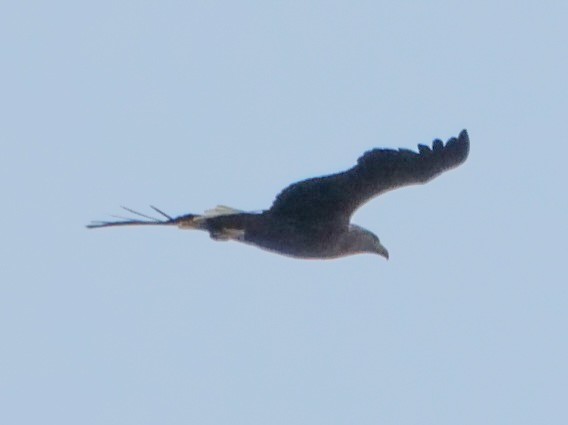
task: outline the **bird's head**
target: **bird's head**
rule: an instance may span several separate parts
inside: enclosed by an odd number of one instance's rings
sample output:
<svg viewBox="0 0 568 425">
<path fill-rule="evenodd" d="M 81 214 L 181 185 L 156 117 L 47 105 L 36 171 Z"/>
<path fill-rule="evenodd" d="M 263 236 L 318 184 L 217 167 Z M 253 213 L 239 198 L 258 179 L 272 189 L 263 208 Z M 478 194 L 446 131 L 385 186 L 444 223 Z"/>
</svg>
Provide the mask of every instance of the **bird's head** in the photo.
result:
<svg viewBox="0 0 568 425">
<path fill-rule="evenodd" d="M 357 225 L 351 224 L 349 228 L 349 232 L 351 245 L 351 251 L 354 253 L 374 253 L 386 258 L 388 261 L 389 257 L 388 250 L 382 245 L 378 237 L 372 232 Z"/>
</svg>

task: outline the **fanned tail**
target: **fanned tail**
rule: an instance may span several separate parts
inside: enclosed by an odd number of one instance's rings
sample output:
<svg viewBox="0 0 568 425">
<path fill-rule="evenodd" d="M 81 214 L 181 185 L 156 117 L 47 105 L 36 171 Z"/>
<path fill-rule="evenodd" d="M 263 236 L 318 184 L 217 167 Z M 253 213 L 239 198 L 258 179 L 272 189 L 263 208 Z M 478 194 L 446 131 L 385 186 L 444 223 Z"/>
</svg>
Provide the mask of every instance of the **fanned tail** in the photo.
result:
<svg viewBox="0 0 568 425">
<path fill-rule="evenodd" d="M 151 208 L 164 218 L 158 218 L 147 215 L 123 206 L 121 207 L 128 212 L 143 218 L 144 219 L 135 219 L 119 216 L 112 216 L 120 220 L 112 221 L 94 221 L 85 226 L 91 229 L 96 228 L 137 225 L 175 225 L 184 228 L 199 228 L 199 224 L 195 220 L 200 215 L 188 214 L 176 217 L 171 216 L 154 206 L 150 205 Z"/>
</svg>

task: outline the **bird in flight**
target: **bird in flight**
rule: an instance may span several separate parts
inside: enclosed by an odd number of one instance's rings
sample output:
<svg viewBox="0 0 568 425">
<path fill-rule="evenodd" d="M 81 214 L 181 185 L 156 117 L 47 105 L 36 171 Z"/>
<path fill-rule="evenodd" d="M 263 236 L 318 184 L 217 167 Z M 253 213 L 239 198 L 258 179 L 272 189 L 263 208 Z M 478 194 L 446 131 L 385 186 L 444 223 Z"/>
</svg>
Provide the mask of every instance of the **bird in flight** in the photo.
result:
<svg viewBox="0 0 568 425">
<path fill-rule="evenodd" d="M 442 173 L 463 163 L 469 154 L 469 139 L 467 131 L 463 130 L 458 137 L 450 138 L 445 144 L 439 139 L 434 140 L 432 146 L 418 145 L 418 152 L 405 149 L 373 149 L 362 155 L 355 166 L 343 172 L 296 182 L 285 188 L 276 198 L 270 208 L 261 212 L 247 212 L 220 205 L 202 214 L 189 214 L 173 217 L 152 206 L 153 210 L 164 217 L 159 219 L 122 207 L 127 211 L 141 217 L 141 219 L 122 219 L 118 221 L 100 221 L 89 223 L 88 228 L 137 225 L 155 225 L 176 226 L 182 229 L 193 229 L 207 231 L 212 239 L 222 241 L 232 240 L 245 243 L 280 254 L 302 259 L 332 259 L 360 253 L 375 253 L 388 259 L 389 254 L 376 235 L 363 227 L 350 223 L 351 216 L 358 208 L 371 199 L 383 193 L 404 186 L 426 183 Z"/>
</svg>

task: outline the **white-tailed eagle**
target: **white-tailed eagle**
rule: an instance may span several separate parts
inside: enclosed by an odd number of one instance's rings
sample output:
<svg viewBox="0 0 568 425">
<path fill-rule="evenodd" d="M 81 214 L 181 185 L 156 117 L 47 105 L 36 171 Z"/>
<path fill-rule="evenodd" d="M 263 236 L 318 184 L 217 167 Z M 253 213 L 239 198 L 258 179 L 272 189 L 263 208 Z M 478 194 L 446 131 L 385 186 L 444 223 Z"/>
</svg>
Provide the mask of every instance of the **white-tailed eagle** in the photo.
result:
<svg viewBox="0 0 568 425">
<path fill-rule="evenodd" d="M 195 229 L 207 231 L 214 240 L 233 240 L 253 245 L 273 252 L 298 258 L 317 259 L 331 259 L 359 253 L 375 253 L 388 259 L 388 251 L 380 242 L 378 237 L 370 231 L 349 222 L 354 211 L 371 199 L 387 191 L 409 185 L 426 183 L 442 173 L 463 163 L 469 154 L 469 140 L 467 131 L 463 130 L 458 137 L 449 139 L 445 145 L 440 139 L 434 140 L 432 147 L 418 144 L 418 152 L 405 149 L 372 149 L 359 158 L 356 165 L 346 171 L 326 176 L 308 179 L 290 185 L 278 195 L 270 208 L 261 212 L 246 212 L 223 206 L 219 206 L 200 215 L 190 214 L 172 217 L 157 208 L 151 207 L 165 219 L 157 219 L 126 208 L 126 210 L 145 219 L 94 222 L 86 227 L 93 228 L 132 225 L 172 225 L 184 229 Z"/>
</svg>

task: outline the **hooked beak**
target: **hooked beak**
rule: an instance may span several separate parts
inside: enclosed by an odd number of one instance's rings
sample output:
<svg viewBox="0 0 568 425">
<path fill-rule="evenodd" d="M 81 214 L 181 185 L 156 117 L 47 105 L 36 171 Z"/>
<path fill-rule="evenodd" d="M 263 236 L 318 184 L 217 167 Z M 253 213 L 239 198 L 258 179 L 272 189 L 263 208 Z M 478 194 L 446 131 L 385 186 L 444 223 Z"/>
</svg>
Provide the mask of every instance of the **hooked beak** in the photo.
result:
<svg viewBox="0 0 568 425">
<path fill-rule="evenodd" d="M 389 258 L 389 253 L 387 249 L 382 245 L 379 243 L 378 243 L 376 248 L 378 249 L 376 250 L 377 254 L 386 258 L 387 261 Z"/>
</svg>

